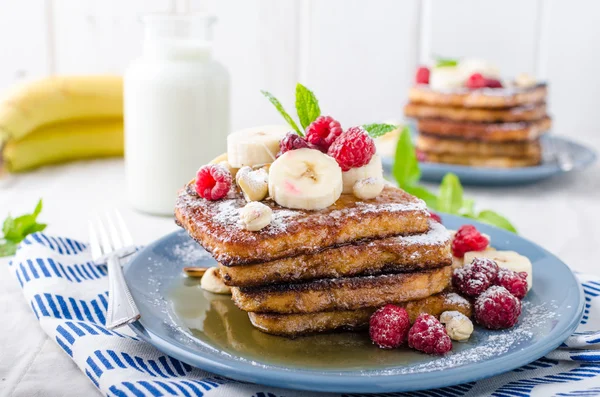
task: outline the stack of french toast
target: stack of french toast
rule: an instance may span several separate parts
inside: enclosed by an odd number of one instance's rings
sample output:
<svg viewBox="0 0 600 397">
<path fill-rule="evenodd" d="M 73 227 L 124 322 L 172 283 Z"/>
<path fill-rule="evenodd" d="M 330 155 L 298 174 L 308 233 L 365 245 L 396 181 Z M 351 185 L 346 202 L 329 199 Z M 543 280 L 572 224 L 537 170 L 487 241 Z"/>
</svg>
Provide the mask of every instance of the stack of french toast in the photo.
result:
<svg viewBox="0 0 600 397">
<path fill-rule="evenodd" d="M 201 168 L 195 180 L 182 189 L 178 197 L 175 212 L 177 222 L 219 262 L 219 278 L 231 289 L 233 302 L 242 310 L 247 312 L 253 325 L 264 332 L 291 337 L 314 333 L 367 328 L 370 317 L 378 308 L 391 303 L 405 307 L 413 321 L 421 312 L 436 315 L 454 310 L 470 316 L 472 308 L 469 301 L 450 291 L 452 270 L 451 236 L 444 226 L 432 219 L 423 201 L 395 187 L 383 183 L 380 159 L 365 132 L 359 129 L 343 133 L 340 148 L 346 149 L 359 142 L 370 145 L 365 154 L 359 152 L 353 157 L 343 156 L 331 150 L 326 153 L 298 142 L 302 138 L 292 135 L 278 135 L 268 128 L 258 128 L 261 147 L 274 147 L 264 140 L 273 133 L 279 153 L 271 153 L 275 160 L 268 163 L 269 157 L 236 159 L 243 150 L 228 150 L 229 159 Z M 349 161 L 358 157 L 363 156 L 361 166 L 352 168 Z M 252 131 L 244 133 L 244 145 L 248 145 Z M 264 193 L 255 196 L 263 182 L 267 184 Z M 261 152 L 254 149 L 252 156 Z"/>
<path fill-rule="evenodd" d="M 551 121 L 546 109 L 547 88 L 545 83 L 537 81 L 529 75 L 523 74 L 510 81 L 502 80 L 497 68 L 487 61 L 471 59 L 443 63 L 430 68 L 422 67 L 417 71 L 416 84 L 409 90 L 409 102 L 404 109 L 405 116 L 416 120 L 419 133 L 416 146 L 425 161 L 483 167 L 496 167 L 501 168 L 535 166 L 542 161 L 542 146 L 539 138 L 550 129 Z"/>
</svg>

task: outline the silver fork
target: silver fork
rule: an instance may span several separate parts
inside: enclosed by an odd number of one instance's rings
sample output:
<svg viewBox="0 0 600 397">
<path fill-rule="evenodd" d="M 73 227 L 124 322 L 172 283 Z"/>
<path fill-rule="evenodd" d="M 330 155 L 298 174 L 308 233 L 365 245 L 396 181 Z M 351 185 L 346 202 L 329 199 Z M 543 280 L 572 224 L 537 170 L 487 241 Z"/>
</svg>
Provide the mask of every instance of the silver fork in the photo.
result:
<svg viewBox="0 0 600 397">
<path fill-rule="evenodd" d="M 136 251 L 132 238 L 120 213 L 115 210 L 114 221 L 107 212 L 104 223 L 99 216 L 95 222 L 89 221 L 90 246 L 93 261 L 97 265 L 107 264 L 109 281 L 108 300 L 108 306 L 105 326 L 109 329 L 114 329 L 133 322 L 140 318 L 140 313 L 132 297 L 124 277 L 122 266 L 122 261 Z"/>
</svg>

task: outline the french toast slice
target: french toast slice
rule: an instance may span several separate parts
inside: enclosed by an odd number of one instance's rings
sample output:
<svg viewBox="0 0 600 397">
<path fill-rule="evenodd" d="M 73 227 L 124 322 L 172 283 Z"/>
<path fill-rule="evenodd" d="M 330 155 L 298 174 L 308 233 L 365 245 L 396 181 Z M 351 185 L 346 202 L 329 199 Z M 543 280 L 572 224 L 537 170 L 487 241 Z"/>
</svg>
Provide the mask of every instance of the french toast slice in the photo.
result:
<svg viewBox="0 0 600 397">
<path fill-rule="evenodd" d="M 547 95 L 547 87 L 545 83 L 540 83 L 534 86 L 525 88 L 510 87 L 502 88 L 487 88 L 472 90 L 466 88 L 446 91 L 438 91 L 431 88 L 427 85 L 419 85 L 411 87 L 409 91 L 409 102 L 425 104 L 436 106 L 466 107 L 473 108 L 508 108 L 527 104 L 544 102 Z"/>
<path fill-rule="evenodd" d="M 451 279 L 452 266 L 447 266 L 439 268 L 421 271 L 417 272 L 358 277 L 331 279 L 324 279 L 298 284 L 279 284 L 262 287 L 232 287 L 232 298 L 235 304 L 241 309 L 248 312 L 275 313 L 311 313 L 325 311 L 356 310 L 368 307 L 379 307 L 388 303 L 396 303 L 424 298 L 442 291 L 449 286 Z"/>
<path fill-rule="evenodd" d="M 493 156 L 522 157 L 541 158 L 542 150 L 540 140 L 528 141 L 500 142 L 488 142 L 482 141 L 451 138 L 440 138 L 436 136 L 423 133 L 417 137 L 416 143 L 416 147 L 420 150 L 427 153 L 431 153 L 474 156 Z"/>
<path fill-rule="evenodd" d="M 537 156 L 522 157 L 500 156 L 489 156 L 473 155 L 442 153 L 432 153 L 425 151 L 423 151 L 425 157 L 428 162 L 462 165 L 478 167 L 501 168 L 511 168 L 535 166 L 541 163 L 542 159 L 541 155 Z"/>
<path fill-rule="evenodd" d="M 538 120 L 547 116 L 545 103 L 535 104 L 530 104 L 509 108 L 493 108 L 489 109 L 458 107 L 442 106 L 436 106 L 424 104 L 409 103 L 404 106 L 404 112 L 405 116 L 418 119 L 423 118 L 445 119 L 455 121 L 480 122 L 485 122 L 489 123 L 496 122 L 508 122 L 531 121 Z"/>
<path fill-rule="evenodd" d="M 306 254 L 259 264 L 232 266 L 220 265 L 220 273 L 226 285 L 244 287 L 283 283 L 300 283 L 310 280 L 326 278 L 351 277 L 359 275 L 373 275 L 385 273 L 411 272 L 446 266 L 452 264 L 451 241 L 450 233 L 440 224 L 430 219 L 430 229 L 426 234 L 407 236 L 397 236 L 366 241 L 362 241 L 324 250 L 314 254 Z"/>
<path fill-rule="evenodd" d="M 528 122 L 494 123 L 482 123 L 460 122 L 438 119 L 422 119 L 418 120 L 417 125 L 419 132 L 422 132 L 440 137 L 455 138 L 493 142 L 524 141 L 537 139 L 550 129 L 552 120 L 548 117 L 539 120 Z"/>
<path fill-rule="evenodd" d="M 372 307 L 357 310 L 291 314 L 261 313 L 248 312 L 251 323 L 260 330 L 266 333 L 282 336 L 293 337 L 317 333 L 331 332 L 341 330 L 360 330 L 368 327 L 370 317 L 378 308 Z M 446 311 L 458 311 L 469 317 L 472 317 L 472 304 L 467 300 L 454 292 L 443 292 L 421 299 L 397 304 L 405 308 L 409 315 L 411 323 L 415 321 L 416 317 L 422 313 L 428 313 L 437 317 Z"/>
<path fill-rule="evenodd" d="M 373 199 L 363 201 L 350 194 L 343 194 L 337 202 L 328 208 L 317 211 L 293 210 L 279 206 L 271 200 L 261 202 L 270 207 L 273 213 L 271 224 L 259 231 L 247 231 L 239 225 L 239 210 L 247 204 L 239 188 L 235 187 L 225 199 L 210 201 L 198 197 L 191 181 L 178 195 L 175 211 L 176 221 L 220 263 L 227 265 L 236 265 L 266 262 L 298 255 L 315 253 L 328 247 L 350 243 L 357 240 L 380 238 L 396 235 L 408 235 L 424 233 L 429 229 L 429 214 L 423 201 L 395 187 L 386 186 L 380 195 Z"/>
</svg>

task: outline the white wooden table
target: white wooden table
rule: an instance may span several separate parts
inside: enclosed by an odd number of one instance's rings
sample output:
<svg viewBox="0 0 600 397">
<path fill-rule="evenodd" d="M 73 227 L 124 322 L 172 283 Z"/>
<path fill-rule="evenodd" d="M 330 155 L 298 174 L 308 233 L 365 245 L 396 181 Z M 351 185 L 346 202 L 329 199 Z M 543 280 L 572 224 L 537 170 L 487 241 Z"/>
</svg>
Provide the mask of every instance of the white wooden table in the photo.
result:
<svg viewBox="0 0 600 397">
<path fill-rule="evenodd" d="M 576 271 L 600 274 L 600 163 L 584 172 L 557 178 L 533 186 L 502 188 L 466 188 L 466 194 L 476 199 L 478 209 L 491 208 L 505 215 L 516 224 L 521 235 L 541 245 L 557 255 Z M 124 194 L 125 186 L 122 160 L 114 159 L 71 164 L 43 169 L 0 182 L 0 219 L 10 212 L 16 215 L 32 211 L 38 198 L 44 198 L 44 208 L 40 220 L 49 223 L 48 233 L 71 236 L 78 239 L 86 239 L 87 221 L 96 213 L 108 208 L 120 208 L 131 229 L 137 243 L 144 244 L 177 229 L 172 218 L 153 217 L 130 210 Z M 54 342 L 46 337 L 26 303 L 15 279 L 8 273 L 7 258 L 0 261 L 0 312 L 5 318 L 0 324 L 0 396 L 81 396 L 94 395 L 96 389 Z M 600 151 L 600 136 L 586 142 Z"/>
</svg>

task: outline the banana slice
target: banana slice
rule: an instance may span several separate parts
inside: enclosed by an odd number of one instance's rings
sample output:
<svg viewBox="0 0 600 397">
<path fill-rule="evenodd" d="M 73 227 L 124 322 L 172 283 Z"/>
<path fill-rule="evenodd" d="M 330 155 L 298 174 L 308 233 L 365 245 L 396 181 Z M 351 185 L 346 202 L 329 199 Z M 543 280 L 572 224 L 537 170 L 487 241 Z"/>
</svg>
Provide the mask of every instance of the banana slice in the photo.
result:
<svg viewBox="0 0 600 397">
<path fill-rule="evenodd" d="M 231 288 L 224 284 L 220 276 L 219 271 L 217 267 L 210 267 L 205 273 L 202 277 L 201 282 L 201 288 L 207 291 L 218 294 L 231 294 Z"/>
<path fill-rule="evenodd" d="M 296 209 L 317 210 L 325 208 L 335 203 L 339 198 L 342 192 L 343 185 L 341 168 L 333 158 L 317 150 L 305 148 L 304 149 L 292 150 L 285 153 L 270 165 L 268 187 L 271 198 L 278 204 L 284 207 Z"/>
<path fill-rule="evenodd" d="M 462 70 L 457 67 L 447 66 L 449 67 L 436 67 L 431 70 L 429 86 L 430 85 L 431 89 L 438 90 L 450 90 L 460 88 L 464 86 L 465 80 Z"/>
<path fill-rule="evenodd" d="M 240 168 L 244 166 L 253 166 L 261 164 L 271 163 L 274 161 L 279 150 L 279 143 L 285 134 L 289 131 L 289 127 L 282 125 L 266 125 L 241 130 L 228 135 L 227 140 L 227 160 L 233 168 Z"/>
<path fill-rule="evenodd" d="M 471 263 L 474 258 L 486 258 L 494 260 L 498 265 L 499 267 L 504 268 L 518 272 L 526 272 L 527 274 L 528 292 L 532 286 L 532 263 L 528 258 L 513 251 L 495 251 L 487 250 L 480 252 L 466 252 L 464 259 L 465 263 Z"/>
<path fill-rule="evenodd" d="M 351 169 L 342 173 L 343 187 L 342 193 L 347 194 L 352 194 L 354 186 L 358 181 L 372 178 L 376 180 L 383 180 L 383 173 L 381 157 L 375 154 L 370 161 L 365 166 Z"/>
<path fill-rule="evenodd" d="M 457 68 L 461 71 L 464 80 L 468 79 L 471 75 L 475 73 L 479 73 L 488 78 L 501 79 L 499 68 L 491 62 L 481 59 L 471 58 L 469 59 L 465 59 L 460 61 Z"/>
</svg>

